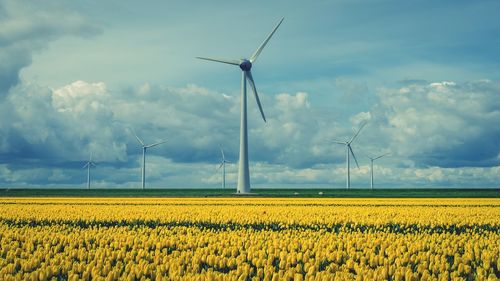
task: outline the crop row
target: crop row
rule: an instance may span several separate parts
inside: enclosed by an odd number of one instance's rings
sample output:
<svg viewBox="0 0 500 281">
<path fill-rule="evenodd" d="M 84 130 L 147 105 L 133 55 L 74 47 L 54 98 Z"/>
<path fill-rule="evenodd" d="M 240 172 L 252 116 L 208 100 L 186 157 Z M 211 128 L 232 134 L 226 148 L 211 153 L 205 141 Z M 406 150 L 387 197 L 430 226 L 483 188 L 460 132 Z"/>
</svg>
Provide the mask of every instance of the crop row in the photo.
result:
<svg viewBox="0 0 500 281">
<path fill-rule="evenodd" d="M 293 230 L 303 231 L 307 230 L 339 233 L 340 232 L 367 232 L 371 233 L 376 232 L 403 233 L 451 233 L 455 234 L 470 233 L 480 233 L 489 232 L 500 233 L 500 225 L 432 225 L 434 226 L 412 224 L 408 225 L 393 223 L 382 225 L 366 225 L 353 222 L 349 222 L 345 224 L 286 224 L 278 222 L 245 224 L 230 222 L 222 223 L 182 221 L 178 221 L 164 222 L 156 220 L 127 220 L 113 221 L 105 220 L 101 221 L 97 220 L 47 220 L 1 219 L 0 224 L 4 224 L 10 227 L 22 227 L 26 226 L 31 227 L 60 225 L 64 225 L 70 227 L 87 228 L 104 227 L 147 227 L 151 228 L 162 227 L 172 228 L 177 227 L 189 227 L 207 230 L 220 230 L 231 231 L 243 229 L 262 230 L 276 231 Z"/>
</svg>

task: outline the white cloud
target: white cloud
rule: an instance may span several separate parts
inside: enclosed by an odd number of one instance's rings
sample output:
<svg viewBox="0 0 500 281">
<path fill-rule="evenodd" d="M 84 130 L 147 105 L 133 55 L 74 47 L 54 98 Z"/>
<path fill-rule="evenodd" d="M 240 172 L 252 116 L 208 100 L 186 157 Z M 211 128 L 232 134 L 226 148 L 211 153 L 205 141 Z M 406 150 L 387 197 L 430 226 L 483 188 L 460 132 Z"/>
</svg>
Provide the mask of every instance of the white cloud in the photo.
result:
<svg viewBox="0 0 500 281">
<path fill-rule="evenodd" d="M 55 109 L 60 112 L 71 112 L 72 115 L 76 117 L 84 117 L 80 115 L 90 109 L 93 111 L 98 111 L 104 108 L 103 102 L 106 98 L 106 94 L 107 90 L 105 84 L 101 82 L 99 83 L 87 83 L 83 81 L 78 81 L 53 91 L 52 98 L 52 104 Z"/>
<path fill-rule="evenodd" d="M 194 85 L 179 88 L 150 85 L 116 91 L 108 89 L 105 83 L 78 81 L 54 90 L 27 83 L 21 84 L 11 90 L 7 99 L 0 105 L 8 110 L 9 122 L 0 121 L 0 128 L 3 133 L 0 144 L 1 154 L 9 156 L 9 164 L 2 169 L 3 182 L 29 185 L 38 182 L 63 185 L 82 185 L 85 180 L 81 166 L 91 151 L 99 165 L 94 171 L 96 186 L 137 186 L 140 178 L 141 150 L 131 132 L 132 127 L 145 142 L 150 143 L 167 138 L 168 142 L 148 151 L 147 169 L 148 181 L 152 186 L 173 187 L 219 186 L 221 173 L 214 171 L 219 157 L 218 146 L 223 145 L 228 159 L 234 163 L 238 161 L 239 127 L 239 97 L 227 95 Z M 478 140 L 488 144 L 498 131 L 491 127 L 498 113 L 493 96 L 498 86 L 492 82 L 485 81 L 466 84 L 441 83 L 430 85 L 406 85 L 398 89 L 380 89 L 378 103 L 369 111 L 362 111 L 351 116 L 351 125 L 356 128 L 362 121 L 370 121 L 353 145 L 361 168 L 351 170 L 353 186 L 361 187 L 369 183 L 369 169 L 365 155 L 392 151 L 391 155 L 375 163 L 376 182 L 378 186 L 394 186 L 414 183 L 418 186 L 448 185 L 494 185 L 497 178 L 494 174 L 496 163 L 489 168 L 449 168 L 457 159 L 480 167 L 481 163 L 469 158 L 460 159 L 463 147 L 476 145 L 471 141 Z M 263 123 L 251 96 L 249 100 L 250 155 L 252 169 L 252 182 L 257 186 L 345 186 L 345 148 L 334 144 L 330 140 L 351 137 L 353 133 L 348 124 L 340 125 L 334 117 L 317 110 L 309 102 L 307 93 L 299 92 L 294 94 L 282 93 L 272 98 L 263 94 L 262 99 L 269 122 Z M 498 144 L 482 147 L 481 156 L 498 162 Z M 237 174 L 236 164 L 228 167 L 228 182 L 235 182 Z M 434 151 L 440 152 L 439 157 L 432 155 Z M 470 113 L 466 108 L 476 108 Z"/>
<path fill-rule="evenodd" d="M 420 165 L 434 165 L 447 167 L 466 166 L 483 166 L 500 165 L 495 158 L 500 150 L 500 146 L 497 141 L 500 137 L 500 128 L 497 123 L 500 118 L 500 103 L 498 97 L 500 84 L 489 81 L 478 81 L 467 83 L 441 82 L 437 83 L 406 85 L 399 89 L 384 88 L 378 91 L 379 102 L 374 108 L 374 121 L 372 127 L 382 135 L 387 134 L 386 140 L 391 149 L 399 156 L 412 159 Z"/>
<path fill-rule="evenodd" d="M 114 124 L 113 112 L 109 106 L 110 99 L 105 90 L 105 86 L 101 83 L 94 84 L 78 81 L 72 84 L 53 91 L 33 84 L 21 84 L 12 89 L 5 103 L 11 110 L 9 119 L 0 121 L 0 125 L 7 137 L 2 140 L 3 153 L 12 153 L 11 159 L 38 157 L 59 161 L 73 161 L 88 157 L 91 150 L 100 161 L 124 160 L 126 155 L 126 145 L 120 141 L 124 134 L 123 129 Z M 18 144 L 24 144 L 24 147 L 16 148 Z"/>
<path fill-rule="evenodd" d="M 361 112 L 351 117 L 351 122 L 357 126 L 359 126 L 363 123 L 369 122 L 371 119 L 371 113 L 369 112 Z"/>
<path fill-rule="evenodd" d="M 167 176 L 154 161 L 170 161 L 171 165 L 203 165 L 217 161 L 219 145 L 224 145 L 228 159 L 237 163 L 239 136 L 239 98 L 222 94 L 193 84 L 182 88 L 161 87 L 148 85 L 148 93 L 144 96 L 144 87 L 120 91 L 110 91 L 103 82 L 90 83 L 83 81 L 76 81 L 68 85 L 52 90 L 32 84 L 21 84 L 11 90 L 7 100 L 1 104 L 11 109 L 10 122 L 0 122 L 6 136 L 1 142 L 4 155 L 10 154 L 10 163 L 23 163 L 32 158 L 38 159 L 41 166 L 46 159 L 56 166 L 83 161 L 92 153 L 95 161 L 118 167 L 139 167 L 140 163 L 136 162 L 141 152 L 132 132 L 132 128 L 147 144 L 167 138 L 167 143 L 148 151 L 148 173 L 153 181 Z M 314 112 L 310 107 L 307 93 L 301 92 L 295 94 L 282 93 L 273 99 L 262 95 L 269 116 L 267 124 L 261 121 L 258 110 L 249 96 L 250 150 L 253 163 L 265 162 L 270 164 L 279 163 L 300 167 L 312 165 L 316 158 L 330 162 L 329 157 L 320 152 L 328 149 L 326 145 L 315 146 L 315 154 L 311 154 L 312 144 L 319 139 L 323 142 L 325 130 L 320 129 L 321 124 L 332 125 L 331 120 L 319 123 Z M 48 177 L 60 180 L 67 179 L 50 172 Z M 16 150 L 16 143 L 22 143 L 23 147 Z M 205 168 L 198 172 L 198 176 L 205 174 Z M 200 184 L 207 184 L 214 181 L 204 180 Z M 74 176 L 80 180 L 76 171 L 70 177 Z M 211 173 L 204 179 L 214 177 Z"/>
</svg>

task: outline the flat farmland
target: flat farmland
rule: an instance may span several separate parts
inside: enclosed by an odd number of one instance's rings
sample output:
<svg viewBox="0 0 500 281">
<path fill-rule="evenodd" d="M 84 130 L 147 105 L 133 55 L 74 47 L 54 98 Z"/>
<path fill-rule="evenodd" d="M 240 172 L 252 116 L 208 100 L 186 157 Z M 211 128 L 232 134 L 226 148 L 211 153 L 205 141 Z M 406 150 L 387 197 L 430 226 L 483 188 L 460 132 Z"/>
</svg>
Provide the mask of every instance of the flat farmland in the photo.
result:
<svg viewBox="0 0 500 281">
<path fill-rule="evenodd" d="M 0 280 L 33 279 L 49 280 L 112 279 L 141 280 L 323 280 L 334 279 L 357 280 L 495 280 L 500 278 L 500 198 L 285 198 L 127 198 L 9 197 L 0 199 Z"/>
<path fill-rule="evenodd" d="M 240 197 L 244 196 L 249 197 L 259 197 L 322 198 L 500 198 L 500 189 L 496 188 L 482 189 L 386 189 L 359 189 L 355 188 L 349 189 L 342 188 L 320 189 L 305 188 L 295 189 L 278 189 L 274 188 L 258 189 L 252 189 L 252 194 L 242 195 L 235 194 L 235 189 L 166 189 L 154 188 L 142 190 L 143 189 L 117 189 L 105 188 L 79 189 L 50 189 L 52 188 L 41 189 L 5 188 L 0 190 L 0 197 Z"/>
</svg>

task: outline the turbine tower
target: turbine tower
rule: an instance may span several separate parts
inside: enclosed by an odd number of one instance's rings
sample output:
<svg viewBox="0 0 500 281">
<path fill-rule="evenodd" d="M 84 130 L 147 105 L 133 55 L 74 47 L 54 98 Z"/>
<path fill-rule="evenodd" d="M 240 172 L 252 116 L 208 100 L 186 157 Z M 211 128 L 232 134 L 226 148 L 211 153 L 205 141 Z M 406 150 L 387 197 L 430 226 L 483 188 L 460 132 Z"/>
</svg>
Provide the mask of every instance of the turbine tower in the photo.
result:
<svg viewBox="0 0 500 281">
<path fill-rule="evenodd" d="M 90 170 L 91 166 L 96 167 L 96 165 L 92 160 L 92 152 L 89 157 L 89 161 L 87 161 L 83 168 L 87 168 L 87 189 L 90 189 Z"/>
<path fill-rule="evenodd" d="M 224 152 L 222 148 L 222 147 L 220 148 L 221 154 L 221 163 L 217 170 L 220 170 L 218 169 L 222 168 L 222 188 L 225 189 L 226 182 L 225 171 L 225 167 L 226 163 L 231 163 L 230 161 L 226 160 Z"/>
<path fill-rule="evenodd" d="M 250 181 L 248 157 L 248 143 L 247 120 L 247 95 L 246 86 L 247 80 L 251 87 L 262 117 L 265 123 L 266 120 L 259 98 L 253 77 L 251 71 L 252 66 L 256 61 L 258 57 L 268 42 L 283 21 L 283 17 L 277 24 L 269 35 L 251 56 L 250 58 L 238 59 L 219 59 L 203 57 L 196 57 L 200 59 L 238 66 L 242 70 L 241 87 L 241 98 L 240 133 L 240 140 L 239 163 L 238 176 L 237 193 L 250 193 Z"/>
<path fill-rule="evenodd" d="M 373 190 L 374 186 L 373 166 L 374 159 L 375 160 L 376 160 L 388 155 L 391 153 L 386 153 L 379 156 L 375 157 L 366 156 L 370 159 L 371 162 L 370 167 L 371 180 L 370 182 L 371 190 Z"/>
<path fill-rule="evenodd" d="M 145 169 L 146 161 L 145 163 L 146 155 L 146 150 L 155 146 L 165 143 L 167 141 L 162 141 L 148 145 L 144 145 L 146 144 L 139 138 L 135 132 L 134 133 L 134 134 L 136 138 L 142 147 L 142 156 L 143 154 L 142 161 L 142 188 L 144 191 L 145 187 Z"/>
<path fill-rule="evenodd" d="M 355 161 L 358 168 L 359 168 L 359 165 L 351 146 L 352 143 L 366 124 L 367 123 L 363 123 L 356 133 L 353 136 L 350 140 L 344 141 L 336 141 L 338 140 L 333 141 L 334 143 L 341 144 L 346 146 L 346 167 L 347 171 L 346 180 L 346 188 L 349 189 L 350 187 L 350 155 L 352 155 Z"/>
</svg>

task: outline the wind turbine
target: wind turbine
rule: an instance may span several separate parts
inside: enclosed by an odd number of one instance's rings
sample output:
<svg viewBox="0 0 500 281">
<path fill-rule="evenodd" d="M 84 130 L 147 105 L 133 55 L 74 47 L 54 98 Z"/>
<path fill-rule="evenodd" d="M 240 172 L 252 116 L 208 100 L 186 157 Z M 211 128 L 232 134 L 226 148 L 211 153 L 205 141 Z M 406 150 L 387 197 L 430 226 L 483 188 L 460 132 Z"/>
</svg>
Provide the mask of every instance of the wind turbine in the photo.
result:
<svg viewBox="0 0 500 281">
<path fill-rule="evenodd" d="M 145 187 L 145 167 L 146 161 L 145 163 L 146 151 L 147 149 L 164 143 L 167 141 L 162 141 L 148 145 L 145 145 L 143 141 L 139 138 L 135 132 L 134 133 L 134 134 L 136 138 L 142 147 L 143 156 L 142 159 L 142 188 L 144 191 Z"/>
<path fill-rule="evenodd" d="M 260 101 L 255 84 L 251 71 L 252 66 L 256 61 L 258 57 L 268 42 L 283 21 L 283 17 L 276 25 L 269 35 L 251 56 L 250 58 L 236 59 L 219 59 L 203 57 L 196 57 L 199 59 L 239 66 L 242 72 L 241 85 L 241 101 L 240 124 L 240 140 L 239 163 L 238 176 L 237 193 L 250 193 L 250 180 L 248 158 L 248 143 L 247 120 L 247 97 L 246 84 L 247 80 L 251 87 L 262 117 L 265 123 L 266 120 Z"/>
<path fill-rule="evenodd" d="M 83 168 L 87 168 L 87 189 L 90 189 L 90 170 L 91 166 L 96 167 L 96 165 L 92 160 L 92 152 L 89 157 L 89 161 L 87 161 Z"/>
<path fill-rule="evenodd" d="M 222 148 L 222 147 L 220 148 L 221 154 L 221 163 L 219 167 L 217 169 L 218 171 L 221 167 L 222 169 L 222 188 L 225 189 L 226 182 L 225 171 L 225 164 L 227 163 L 231 163 L 230 161 L 226 160 L 224 152 Z"/>
<path fill-rule="evenodd" d="M 359 168 L 359 165 L 351 146 L 352 143 L 366 124 L 367 123 L 363 123 L 356 133 L 351 138 L 350 140 L 344 141 L 336 141 L 338 140 L 333 141 L 334 143 L 341 144 L 346 146 L 346 165 L 347 171 L 346 184 L 346 188 L 349 189 L 350 187 L 350 155 L 352 155 L 355 161 L 358 168 Z"/>
<path fill-rule="evenodd" d="M 370 159 L 371 163 L 370 167 L 371 179 L 370 183 L 371 189 L 372 191 L 374 187 L 374 183 L 373 168 L 373 164 L 374 160 L 376 160 L 388 155 L 391 153 L 387 153 L 374 157 L 366 156 Z"/>
</svg>

